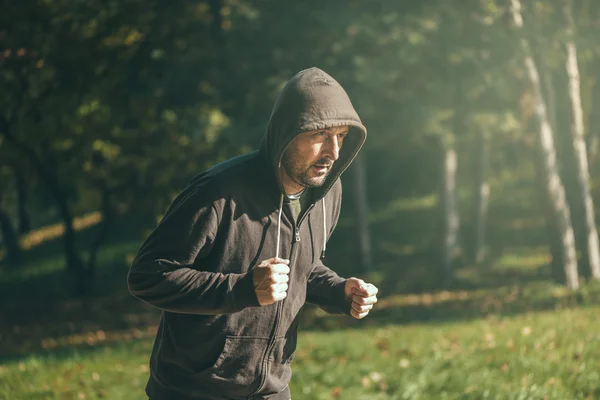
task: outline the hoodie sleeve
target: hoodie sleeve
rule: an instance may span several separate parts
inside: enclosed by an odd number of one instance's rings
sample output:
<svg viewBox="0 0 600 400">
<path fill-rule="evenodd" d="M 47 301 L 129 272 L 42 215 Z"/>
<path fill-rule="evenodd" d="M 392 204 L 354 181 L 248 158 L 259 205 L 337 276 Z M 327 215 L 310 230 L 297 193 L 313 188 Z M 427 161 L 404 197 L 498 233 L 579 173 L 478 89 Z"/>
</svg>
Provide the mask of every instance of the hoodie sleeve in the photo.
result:
<svg viewBox="0 0 600 400">
<path fill-rule="evenodd" d="M 214 202 L 208 201 L 201 185 L 194 188 L 187 187 L 173 202 L 163 219 L 142 245 L 135 258 L 128 274 L 128 286 L 131 293 L 137 298 L 161 310 L 178 313 L 200 314 L 211 315 L 237 312 L 247 307 L 259 306 L 253 287 L 252 272 L 237 274 L 227 274 L 205 271 L 202 262 L 210 252 L 214 243 L 219 223 L 219 214 Z"/>
<path fill-rule="evenodd" d="M 313 268 L 308 278 L 307 291 L 307 302 L 314 304 L 318 306 L 327 312 L 333 314 L 343 314 L 350 315 L 351 303 L 345 299 L 345 287 L 346 279 L 340 277 L 333 271 L 327 267 L 319 260 Z"/>
</svg>

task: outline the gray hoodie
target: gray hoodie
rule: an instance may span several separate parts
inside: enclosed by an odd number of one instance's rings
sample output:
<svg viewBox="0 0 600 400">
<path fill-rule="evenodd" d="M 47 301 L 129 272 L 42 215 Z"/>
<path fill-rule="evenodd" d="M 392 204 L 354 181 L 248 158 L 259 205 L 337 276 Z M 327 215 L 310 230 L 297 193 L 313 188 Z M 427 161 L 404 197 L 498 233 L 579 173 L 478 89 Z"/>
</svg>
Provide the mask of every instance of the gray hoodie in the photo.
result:
<svg viewBox="0 0 600 400">
<path fill-rule="evenodd" d="M 129 289 L 135 297 L 163 311 L 150 362 L 151 374 L 146 390 L 152 400 L 195 399 L 289 399 L 290 366 L 296 346 L 298 314 L 305 302 L 313 303 L 331 313 L 349 313 L 351 307 L 344 297 L 344 280 L 322 263 L 326 244 L 338 220 L 341 203 L 341 175 L 359 151 L 366 137 L 366 131 L 343 88 L 330 76 L 318 68 L 311 68 L 298 73 L 286 84 L 274 106 L 265 136 L 258 151 L 231 159 L 197 175 L 173 202 L 162 220 L 140 248 L 128 274 Z M 283 153 L 295 136 L 304 131 L 349 125 L 351 129 L 324 185 L 310 191 L 310 206 L 299 221 L 295 222 L 280 180 L 279 167 Z M 285 300 L 261 307 L 254 292 L 252 275 L 254 267 L 261 261 L 276 256 L 290 260 L 289 286 Z"/>
</svg>

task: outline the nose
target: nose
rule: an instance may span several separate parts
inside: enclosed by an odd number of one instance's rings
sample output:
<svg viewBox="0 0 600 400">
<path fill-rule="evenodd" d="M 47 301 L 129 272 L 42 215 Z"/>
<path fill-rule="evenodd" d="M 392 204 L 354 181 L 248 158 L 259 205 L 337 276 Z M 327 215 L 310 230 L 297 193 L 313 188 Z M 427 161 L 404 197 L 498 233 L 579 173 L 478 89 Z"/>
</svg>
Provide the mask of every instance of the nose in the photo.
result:
<svg viewBox="0 0 600 400">
<path fill-rule="evenodd" d="M 339 139 L 337 135 L 332 135 L 334 136 L 329 136 L 329 138 L 326 143 L 327 143 L 325 148 L 327 156 L 328 154 L 332 160 L 332 161 L 336 161 L 339 157 L 340 143 Z"/>
</svg>

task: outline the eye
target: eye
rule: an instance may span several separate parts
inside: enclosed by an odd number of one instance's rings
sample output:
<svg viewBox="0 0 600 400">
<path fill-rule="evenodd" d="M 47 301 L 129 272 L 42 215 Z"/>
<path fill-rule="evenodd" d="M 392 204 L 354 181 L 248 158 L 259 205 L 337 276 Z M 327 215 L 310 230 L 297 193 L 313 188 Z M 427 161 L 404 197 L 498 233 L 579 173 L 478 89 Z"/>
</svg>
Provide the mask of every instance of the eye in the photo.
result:
<svg viewBox="0 0 600 400">
<path fill-rule="evenodd" d="M 326 132 L 324 131 L 319 131 L 315 133 L 314 136 L 325 136 L 326 134 Z"/>
</svg>

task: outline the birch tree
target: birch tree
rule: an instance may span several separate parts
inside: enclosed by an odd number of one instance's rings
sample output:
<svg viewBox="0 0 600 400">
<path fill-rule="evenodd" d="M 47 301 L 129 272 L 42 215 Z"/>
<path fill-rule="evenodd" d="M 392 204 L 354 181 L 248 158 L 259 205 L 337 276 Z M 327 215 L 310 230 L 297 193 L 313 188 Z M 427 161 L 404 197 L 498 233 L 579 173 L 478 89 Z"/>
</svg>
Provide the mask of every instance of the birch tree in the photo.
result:
<svg viewBox="0 0 600 400">
<path fill-rule="evenodd" d="M 443 166 L 442 189 L 441 195 L 443 215 L 443 237 L 442 262 L 445 278 L 444 286 L 449 286 L 454 279 L 454 268 L 453 264 L 456 255 L 459 250 L 459 240 L 460 218 L 458 205 L 457 184 L 457 168 L 458 166 L 456 144 L 456 135 L 462 131 L 464 114 L 463 101 L 462 81 L 458 80 L 455 86 L 454 113 L 451 122 L 450 132 L 442 137 L 443 153 Z"/>
<path fill-rule="evenodd" d="M 490 192 L 490 186 L 488 181 L 489 153 L 489 140 L 488 136 L 485 132 L 481 132 L 479 136 L 478 151 L 478 169 L 476 179 L 476 213 L 475 236 L 474 259 L 477 264 L 481 264 L 485 257 L 485 237 L 487 214 Z"/>
<path fill-rule="evenodd" d="M 569 1 L 564 5 L 564 12 L 567 23 L 567 33 L 566 50 L 567 54 L 566 67 L 568 78 L 568 88 L 571 116 L 571 139 L 576 162 L 576 170 L 578 187 L 583 205 L 585 240 L 584 250 L 587 254 L 591 276 L 596 279 L 600 279 L 600 257 L 598 235 L 595 223 L 595 215 L 594 206 L 590 191 L 589 174 L 586 144 L 584 138 L 583 111 L 581 101 L 580 78 L 577 56 L 577 51 L 574 39 L 574 24 Z"/>
<path fill-rule="evenodd" d="M 446 286 L 452 282 L 454 276 L 453 267 L 453 262 L 458 244 L 458 235 L 460 224 L 458 209 L 456 189 L 457 153 L 454 144 L 453 137 L 447 140 L 444 149 L 444 163 L 442 193 L 444 225 L 444 236 L 442 254 L 442 260 L 445 276 Z"/>
<path fill-rule="evenodd" d="M 593 92 L 591 100 L 591 104 L 587 126 L 586 145 L 588 153 L 588 163 L 590 168 L 593 168 L 600 146 L 600 70 L 600 62 L 596 61 L 595 65 L 597 66 Z"/>
<path fill-rule="evenodd" d="M 554 218 L 560 232 L 561 239 L 560 244 L 561 248 L 562 264 L 564 268 L 567 286 L 571 289 L 579 289 L 579 284 L 577 262 L 573 229 L 569 210 L 566 199 L 564 186 L 559 176 L 552 128 L 542 90 L 539 74 L 528 41 L 523 33 L 523 19 L 521 13 L 521 4 L 519 0 L 510 0 L 510 11 L 513 22 L 519 33 L 518 37 L 523 54 L 525 71 L 535 94 L 535 112 L 539 123 L 538 132 L 538 143 L 541 148 L 543 160 L 542 176 L 545 186 L 546 192 L 551 204 Z"/>
</svg>

